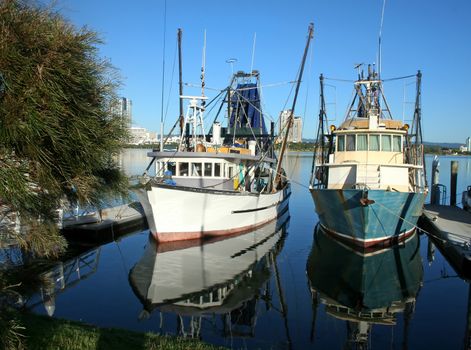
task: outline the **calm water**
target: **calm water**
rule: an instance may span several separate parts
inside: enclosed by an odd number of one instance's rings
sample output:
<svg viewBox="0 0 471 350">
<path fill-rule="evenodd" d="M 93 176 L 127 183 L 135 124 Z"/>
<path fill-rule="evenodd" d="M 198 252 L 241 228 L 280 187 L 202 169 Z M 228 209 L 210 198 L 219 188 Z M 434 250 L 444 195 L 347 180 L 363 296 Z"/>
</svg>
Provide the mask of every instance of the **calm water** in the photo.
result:
<svg viewBox="0 0 471 350">
<path fill-rule="evenodd" d="M 463 349 L 467 330 L 469 284 L 459 278 L 437 249 L 433 254 L 429 251 L 427 236 L 414 237 L 403 246 L 366 257 L 355 254 L 320 233 L 313 234 L 317 219 L 307 186 L 311 167 L 311 155 L 298 154 L 287 157 L 286 172 L 293 180 L 288 223 L 279 227 L 272 226 L 239 237 L 194 247 L 157 246 L 146 231 L 132 233 L 119 240 L 85 252 L 78 258 L 66 261 L 44 275 L 56 284 L 44 289 L 28 302 L 36 313 L 46 314 L 46 309 L 56 317 L 81 321 L 105 327 L 115 327 L 200 338 L 207 342 L 234 348 L 302 349 L 306 348 L 331 349 L 357 348 L 354 342 L 364 344 L 364 348 L 389 349 Z M 460 161 L 458 193 L 471 183 L 471 158 L 442 157 L 440 182 L 449 186 L 449 163 L 453 158 Z M 140 174 L 147 164 L 144 150 L 130 150 L 123 156 L 123 167 L 130 174 Z M 363 319 L 370 318 L 371 322 L 358 321 L 361 312 Z"/>
</svg>

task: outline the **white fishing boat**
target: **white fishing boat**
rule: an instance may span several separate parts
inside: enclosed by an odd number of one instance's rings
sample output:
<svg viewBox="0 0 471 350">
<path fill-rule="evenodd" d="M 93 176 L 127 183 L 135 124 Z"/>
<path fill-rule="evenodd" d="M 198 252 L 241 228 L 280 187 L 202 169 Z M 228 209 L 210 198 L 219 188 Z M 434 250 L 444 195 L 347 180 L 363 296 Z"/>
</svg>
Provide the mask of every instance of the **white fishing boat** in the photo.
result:
<svg viewBox="0 0 471 350">
<path fill-rule="evenodd" d="M 208 133 L 205 132 L 203 114 L 212 101 L 207 104 L 204 94 L 204 69 L 203 67 L 201 96 L 183 96 L 180 82 L 180 123 L 181 133 L 179 145 L 176 152 L 155 151 L 147 153 L 156 167 L 156 176 L 150 179 L 138 193 L 147 217 L 150 229 L 156 239 L 161 242 L 206 238 L 216 236 L 238 234 L 256 229 L 276 219 L 288 210 L 288 200 L 291 194 L 290 185 L 281 167 L 288 131 L 283 141 L 282 148 L 277 159 L 273 150 L 274 142 L 274 123 L 269 134 L 260 102 L 260 73 L 254 70 L 248 73 L 238 72 L 233 76 L 230 86 L 224 90 L 225 96 L 223 103 L 227 105 L 227 125 L 223 127 L 217 120 L 217 116 Z M 313 29 L 311 25 L 301 67 L 303 68 Z M 292 109 L 293 113 L 302 73 L 301 69 L 297 81 L 298 83 Z M 189 101 L 186 115 L 183 119 L 182 103 L 185 99 Z M 293 124 L 288 122 L 287 129 Z"/>
</svg>

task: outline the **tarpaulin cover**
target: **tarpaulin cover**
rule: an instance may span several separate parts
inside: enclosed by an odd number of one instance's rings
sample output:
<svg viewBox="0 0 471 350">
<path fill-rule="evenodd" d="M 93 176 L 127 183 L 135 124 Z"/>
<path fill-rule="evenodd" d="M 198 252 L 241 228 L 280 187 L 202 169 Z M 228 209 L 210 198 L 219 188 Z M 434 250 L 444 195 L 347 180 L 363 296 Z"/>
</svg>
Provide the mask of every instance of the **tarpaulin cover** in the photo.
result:
<svg viewBox="0 0 471 350">
<path fill-rule="evenodd" d="M 254 134 L 266 134 L 266 127 L 265 122 L 261 114 L 260 97 L 258 88 L 256 83 L 245 83 L 237 85 L 236 91 L 233 91 L 231 95 L 231 112 L 232 110 L 229 127 L 245 128 L 250 126 L 253 130 Z"/>
</svg>

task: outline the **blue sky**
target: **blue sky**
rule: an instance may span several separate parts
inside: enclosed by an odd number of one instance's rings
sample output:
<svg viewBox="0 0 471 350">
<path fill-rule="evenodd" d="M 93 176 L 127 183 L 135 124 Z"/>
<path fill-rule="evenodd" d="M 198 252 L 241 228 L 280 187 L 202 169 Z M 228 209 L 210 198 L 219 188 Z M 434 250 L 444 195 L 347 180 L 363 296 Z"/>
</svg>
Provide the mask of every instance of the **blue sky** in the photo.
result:
<svg viewBox="0 0 471 350">
<path fill-rule="evenodd" d="M 383 0 L 259 0 L 226 2 L 207 0 L 194 1 L 180 0 L 167 0 L 165 65 L 164 114 L 167 109 L 165 129 L 169 130 L 178 114 L 178 73 L 176 65 L 172 82 L 172 69 L 175 57 L 177 28 L 183 28 L 183 78 L 186 83 L 199 84 L 204 29 L 207 33 L 206 70 L 207 96 L 215 96 L 216 90 L 226 87 L 231 74 L 231 65 L 225 62 L 229 58 L 238 58 L 233 70 L 250 70 L 253 40 L 256 32 L 254 68 L 260 70 L 262 82 L 265 112 L 276 119 L 286 103 L 292 85 L 268 86 L 277 83 L 291 81 L 296 77 L 306 39 L 308 24 L 314 22 L 315 32 L 296 111 L 304 120 L 303 138 L 313 138 L 316 132 L 319 103 L 319 76 L 321 72 L 327 77 L 353 80 L 356 76 L 355 63 L 375 63 L 378 50 L 377 46 Z M 471 52 L 470 37 L 471 0 L 437 1 L 387 0 L 382 34 L 382 78 L 389 78 L 415 74 L 419 68 L 423 72 L 422 99 L 424 137 L 426 141 L 464 143 L 466 137 L 471 136 Z M 98 32 L 105 43 L 100 46 L 100 54 L 109 59 L 120 72 L 124 82 L 119 94 L 133 100 L 133 124 L 159 131 L 161 108 L 162 63 L 164 28 L 164 0 L 137 0 L 133 2 L 113 0 L 60 0 L 56 5 L 57 10 L 77 26 L 86 26 Z M 411 103 L 415 96 L 413 80 L 385 84 L 386 96 L 396 118 L 409 120 L 411 116 Z M 330 120 L 337 125 L 343 120 L 352 92 L 352 84 L 329 81 L 326 91 Z M 185 94 L 197 94 L 199 89 L 185 87 Z"/>
</svg>

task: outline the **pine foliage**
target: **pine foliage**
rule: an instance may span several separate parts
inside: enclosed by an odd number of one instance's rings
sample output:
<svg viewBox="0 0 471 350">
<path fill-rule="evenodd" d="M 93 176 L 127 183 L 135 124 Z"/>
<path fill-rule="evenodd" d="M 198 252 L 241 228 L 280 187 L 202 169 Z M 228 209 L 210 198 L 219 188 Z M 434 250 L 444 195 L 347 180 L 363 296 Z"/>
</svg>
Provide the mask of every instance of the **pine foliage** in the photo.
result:
<svg viewBox="0 0 471 350">
<path fill-rule="evenodd" d="M 123 189 L 124 179 L 113 160 L 126 140 L 127 133 L 121 118 L 111 113 L 119 78 L 108 61 L 99 57 L 97 47 L 101 42 L 96 33 L 86 28 L 77 29 L 62 17 L 50 9 L 17 0 L 2 0 L 0 4 L 0 176 L 0 204 L 6 204 L 24 214 L 48 217 L 64 197 L 83 202 L 97 202 L 104 191 Z"/>
</svg>

